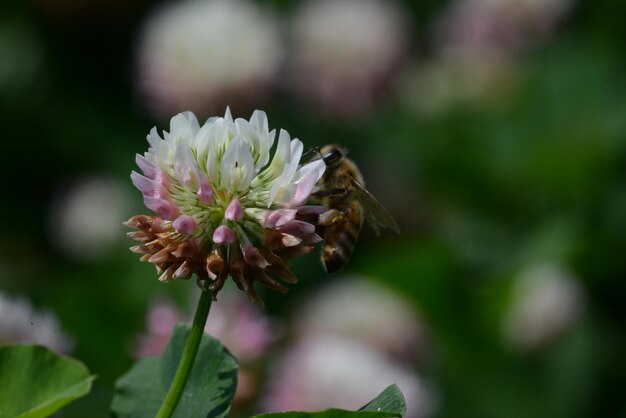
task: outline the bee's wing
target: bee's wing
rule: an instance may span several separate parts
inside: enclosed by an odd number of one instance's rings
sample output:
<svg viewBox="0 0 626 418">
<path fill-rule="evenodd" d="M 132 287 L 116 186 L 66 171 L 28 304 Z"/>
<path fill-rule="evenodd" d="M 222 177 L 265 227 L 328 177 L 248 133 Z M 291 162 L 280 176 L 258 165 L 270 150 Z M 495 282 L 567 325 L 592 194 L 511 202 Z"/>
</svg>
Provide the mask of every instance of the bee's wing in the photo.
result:
<svg viewBox="0 0 626 418">
<path fill-rule="evenodd" d="M 380 232 L 380 227 L 384 227 L 389 228 L 398 234 L 401 232 L 397 223 L 388 211 L 380 204 L 376 198 L 354 179 L 351 180 L 354 190 L 355 197 L 363 208 L 365 218 L 378 236 Z"/>
</svg>

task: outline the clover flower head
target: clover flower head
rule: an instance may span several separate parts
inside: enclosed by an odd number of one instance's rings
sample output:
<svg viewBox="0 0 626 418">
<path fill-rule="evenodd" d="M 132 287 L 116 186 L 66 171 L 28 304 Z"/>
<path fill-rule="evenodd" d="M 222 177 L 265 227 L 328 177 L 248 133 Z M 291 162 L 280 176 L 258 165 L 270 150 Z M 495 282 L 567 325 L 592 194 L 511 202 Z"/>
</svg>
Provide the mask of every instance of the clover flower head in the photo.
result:
<svg viewBox="0 0 626 418">
<path fill-rule="evenodd" d="M 321 239 L 315 232 L 315 224 L 322 207 L 304 206 L 325 169 L 323 160 L 315 160 L 300 166 L 303 144 L 283 130 L 278 133 L 269 130 L 267 117 L 263 111 L 254 111 L 249 120 L 233 119 L 228 108 L 225 116 L 210 118 L 202 127 L 191 112 L 181 113 L 171 119 L 169 131 L 161 138 L 154 127 L 148 136 L 149 150 L 143 155 L 137 155 L 136 161 L 143 174 L 134 171 L 131 175 L 132 183 L 143 193 L 145 205 L 157 216 L 138 215 L 131 218 L 125 225 L 138 229 L 128 235 L 142 244 L 130 248 L 134 252 L 143 254 L 141 260 L 155 263 L 161 281 L 190 278 L 194 273 L 198 276 L 198 283 L 209 288 L 215 298 L 228 275 L 234 278 L 236 285 L 253 300 L 260 301 L 253 282 L 258 281 L 275 290 L 283 292 L 287 290 L 275 277 L 293 284 L 297 279 L 287 267 L 286 260 L 309 252 Z M 277 135 L 278 139 L 273 158 L 269 155 Z"/>
</svg>

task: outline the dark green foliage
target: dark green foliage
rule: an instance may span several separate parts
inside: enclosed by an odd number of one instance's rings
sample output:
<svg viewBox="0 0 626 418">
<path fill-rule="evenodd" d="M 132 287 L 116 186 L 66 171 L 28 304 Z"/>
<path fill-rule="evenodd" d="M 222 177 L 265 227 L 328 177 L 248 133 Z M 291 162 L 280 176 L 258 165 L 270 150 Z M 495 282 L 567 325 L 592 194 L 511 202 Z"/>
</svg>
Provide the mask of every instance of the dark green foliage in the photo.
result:
<svg viewBox="0 0 626 418">
<path fill-rule="evenodd" d="M 237 384 L 237 361 L 219 341 L 205 333 L 184 391 L 173 417 L 188 417 L 222 418 L 228 415 Z M 176 371 L 190 329 L 189 325 L 178 324 L 176 327 L 165 351 L 162 355 L 142 360 L 116 382 L 116 394 L 113 400 L 112 409 L 115 415 L 120 418 L 129 418 L 154 417 L 159 409 Z"/>
<path fill-rule="evenodd" d="M 89 393 L 94 376 L 90 375 L 86 367 L 77 360 L 61 356 L 43 346 L 31 345 L 0 346 L 0 404 L 0 416 L 7 417 L 32 418 L 48 417 L 67 404 Z"/>
<path fill-rule="evenodd" d="M 406 412 L 406 407 L 404 398 L 397 385 L 391 385 L 382 392 L 374 399 L 358 411 L 349 411 L 337 409 L 329 409 L 325 411 L 317 412 L 290 412 L 268 413 L 255 416 L 254 418 L 382 418 L 403 417 Z"/>
</svg>

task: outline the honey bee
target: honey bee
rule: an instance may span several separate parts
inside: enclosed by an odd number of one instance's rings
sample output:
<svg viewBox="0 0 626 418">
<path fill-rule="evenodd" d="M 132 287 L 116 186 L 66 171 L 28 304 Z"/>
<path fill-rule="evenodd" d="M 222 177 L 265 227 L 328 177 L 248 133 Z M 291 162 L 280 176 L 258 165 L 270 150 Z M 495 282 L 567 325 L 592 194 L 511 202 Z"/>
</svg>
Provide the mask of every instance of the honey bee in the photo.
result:
<svg viewBox="0 0 626 418">
<path fill-rule="evenodd" d="M 319 182 L 319 190 L 313 195 L 320 200 L 327 210 L 319 216 L 318 224 L 323 231 L 323 246 L 321 256 L 322 263 L 327 273 L 334 273 L 343 268 L 352 254 L 365 218 L 378 236 L 382 227 L 389 228 L 395 232 L 400 233 L 399 226 L 386 209 L 364 188 L 364 180 L 362 175 L 354 162 L 346 157 L 348 151 L 343 147 L 336 144 L 331 144 L 316 150 L 326 165 L 326 170 Z"/>
</svg>

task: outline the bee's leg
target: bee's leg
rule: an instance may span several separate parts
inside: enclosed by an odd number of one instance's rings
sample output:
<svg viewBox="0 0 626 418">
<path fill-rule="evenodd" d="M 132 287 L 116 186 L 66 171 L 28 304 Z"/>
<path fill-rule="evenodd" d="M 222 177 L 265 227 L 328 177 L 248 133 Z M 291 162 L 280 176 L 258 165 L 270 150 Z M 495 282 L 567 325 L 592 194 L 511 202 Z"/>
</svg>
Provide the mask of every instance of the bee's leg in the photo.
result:
<svg viewBox="0 0 626 418">
<path fill-rule="evenodd" d="M 313 196 L 319 198 L 333 196 L 339 196 L 344 195 L 347 191 L 344 189 L 336 188 L 338 189 L 324 190 L 323 190 L 312 193 Z"/>
<path fill-rule="evenodd" d="M 330 209 L 325 212 L 319 215 L 318 225 L 324 227 L 333 225 L 343 220 L 344 218 L 344 213 L 336 209 Z"/>
</svg>

